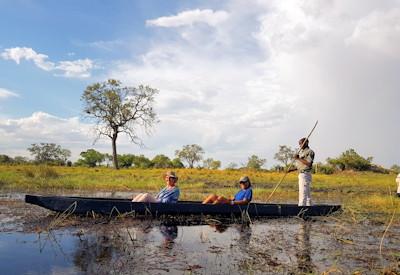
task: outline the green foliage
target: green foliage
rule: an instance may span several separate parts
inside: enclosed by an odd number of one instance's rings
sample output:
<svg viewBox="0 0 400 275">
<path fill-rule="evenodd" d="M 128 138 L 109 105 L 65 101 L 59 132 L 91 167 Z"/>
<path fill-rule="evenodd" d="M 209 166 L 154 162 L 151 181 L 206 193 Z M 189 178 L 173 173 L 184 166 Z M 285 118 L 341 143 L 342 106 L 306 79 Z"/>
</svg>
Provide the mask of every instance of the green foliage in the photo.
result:
<svg viewBox="0 0 400 275">
<path fill-rule="evenodd" d="M 317 173 L 329 175 L 334 173 L 335 172 L 335 168 L 329 164 L 317 163 L 313 165 L 313 173 Z"/>
<path fill-rule="evenodd" d="M 143 155 L 138 155 L 140 156 L 135 156 L 134 160 L 133 158 L 133 163 L 135 168 L 140 168 L 144 169 L 151 168 L 153 165 L 152 161 Z"/>
<path fill-rule="evenodd" d="M 285 170 L 285 167 L 284 167 L 280 165 L 275 165 L 269 170 L 277 172 L 281 172 Z"/>
<path fill-rule="evenodd" d="M 124 154 L 122 155 L 118 155 L 118 160 L 120 167 L 127 168 L 132 167 L 133 164 L 135 159 L 136 159 L 136 156 L 132 154 Z"/>
<path fill-rule="evenodd" d="M 173 169 L 174 168 L 184 168 L 184 164 L 182 162 L 179 158 L 176 158 L 172 160 Z"/>
<path fill-rule="evenodd" d="M 121 81 L 110 79 L 101 83 L 96 83 L 87 87 L 81 98 L 84 103 L 84 111 L 97 125 L 96 129 L 98 134 L 109 137 L 112 141 L 114 167 L 118 169 L 118 162 L 116 146 L 116 141 L 119 134 L 123 133 L 127 135 L 134 144 L 143 144 L 137 133 L 137 127 L 142 127 L 148 134 L 157 121 L 156 114 L 153 108 L 155 97 L 158 91 L 148 86 L 141 85 L 137 87 L 125 87 L 121 86 Z"/>
<path fill-rule="evenodd" d="M 80 155 L 82 158 L 77 160 L 76 165 L 78 166 L 95 167 L 104 161 L 105 155 L 93 149 L 87 149 L 89 150 L 80 153 Z"/>
<path fill-rule="evenodd" d="M 34 158 L 36 163 L 40 164 L 61 165 L 65 165 L 67 160 L 71 154 L 70 150 L 64 149 L 59 145 L 52 143 L 41 143 L 39 144 L 33 144 L 27 149 L 31 154 Z"/>
<path fill-rule="evenodd" d="M 279 149 L 277 153 L 275 154 L 274 159 L 282 163 L 284 167 L 287 167 L 292 159 L 296 152 L 295 150 L 288 146 L 284 145 L 279 145 Z"/>
<path fill-rule="evenodd" d="M 14 156 L 13 163 L 16 164 L 20 165 L 29 163 L 29 160 L 25 157 L 20 156 L 16 156 L 15 158 Z"/>
<path fill-rule="evenodd" d="M 395 164 L 391 166 L 390 170 L 391 170 L 396 173 L 400 173 L 400 166 Z"/>
<path fill-rule="evenodd" d="M 369 157 L 365 158 L 361 156 L 353 149 L 349 149 L 341 154 L 338 158 L 328 158 L 327 161 L 331 166 L 342 171 L 345 170 L 366 171 L 370 170 L 371 168 L 372 157 Z"/>
<path fill-rule="evenodd" d="M 215 170 L 220 168 L 221 166 L 221 161 L 212 159 L 213 158 L 208 158 L 203 161 L 203 167 L 207 169 L 210 169 Z"/>
<path fill-rule="evenodd" d="M 177 150 L 175 151 L 175 155 L 180 159 L 186 162 L 187 162 L 189 168 L 193 168 L 195 163 L 196 163 L 202 160 L 204 152 L 203 148 L 196 144 L 191 144 L 193 145 L 185 145 L 181 150 Z"/>
<path fill-rule="evenodd" d="M 226 170 L 234 170 L 238 168 L 238 164 L 233 162 L 231 162 L 227 165 Z"/>
<path fill-rule="evenodd" d="M 160 155 L 156 155 L 152 160 L 152 163 L 154 168 L 173 168 L 174 166 L 172 162 L 169 157 L 166 156 L 162 154 L 158 154 Z"/>
<path fill-rule="evenodd" d="M 266 161 L 266 159 L 262 159 L 259 157 L 255 155 L 253 155 L 248 158 L 248 161 L 246 165 L 246 168 L 259 170 L 260 169 L 265 165 Z"/>
<path fill-rule="evenodd" d="M 13 159 L 7 155 L 2 154 L 1 156 L 0 154 L 0 164 L 11 164 L 13 161 Z"/>
</svg>

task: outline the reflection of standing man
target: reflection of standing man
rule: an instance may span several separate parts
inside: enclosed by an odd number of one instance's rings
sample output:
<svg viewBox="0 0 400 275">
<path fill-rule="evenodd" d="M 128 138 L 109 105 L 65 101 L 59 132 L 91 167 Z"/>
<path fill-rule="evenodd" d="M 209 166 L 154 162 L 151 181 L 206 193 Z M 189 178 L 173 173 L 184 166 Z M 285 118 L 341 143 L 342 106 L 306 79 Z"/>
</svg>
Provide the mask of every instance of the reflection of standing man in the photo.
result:
<svg viewBox="0 0 400 275">
<path fill-rule="evenodd" d="M 397 194 L 400 198 L 400 173 L 399 173 L 396 178 L 397 188 Z"/>
<path fill-rule="evenodd" d="M 313 267 L 311 255 L 311 246 L 310 237 L 311 223 L 306 221 L 303 221 L 300 225 L 297 237 L 298 242 L 297 253 L 296 253 L 298 264 L 298 268 L 300 272 L 305 274 L 312 273 L 313 269 Z"/>
<path fill-rule="evenodd" d="M 311 194 L 310 187 L 312 179 L 311 172 L 314 159 L 314 152 L 309 148 L 308 143 L 308 139 L 302 137 L 299 141 L 300 150 L 296 156 L 295 154 L 295 163 L 296 167 L 299 172 L 298 178 L 299 180 L 299 201 L 298 206 L 311 206 Z"/>
</svg>

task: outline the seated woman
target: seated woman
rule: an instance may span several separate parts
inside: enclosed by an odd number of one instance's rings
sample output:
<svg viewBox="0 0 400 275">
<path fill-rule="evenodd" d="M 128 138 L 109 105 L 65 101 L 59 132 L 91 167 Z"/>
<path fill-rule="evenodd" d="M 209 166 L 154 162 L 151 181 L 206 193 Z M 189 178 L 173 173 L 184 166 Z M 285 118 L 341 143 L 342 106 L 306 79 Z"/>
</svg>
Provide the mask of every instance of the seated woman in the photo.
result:
<svg viewBox="0 0 400 275">
<path fill-rule="evenodd" d="M 180 191 L 176 184 L 178 180 L 178 178 L 175 173 L 176 172 L 170 171 L 168 171 L 165 176 L 166 187 L 163 188 L 155 197 L 148 193 L 142 193 L 137 195 L 133 198 L 132 202 L 138 202 L 167 203 L 175 203 L 179 200 Z"/>
<path fill-rule="evenodd" d="M 222 196 L 219 196 L 215 194 L 210 195 L 201 203 L 206 204 L 210 203 L 215 204 L 223 204 L 240 205 L 244 205 L 249 203 L 252 199 L 252 192 L 251 183 L 249 177 L 245 176 L 241 177 L 239 182 L 241 190 L 232 198 L 229 199 Z"/>
</svg>

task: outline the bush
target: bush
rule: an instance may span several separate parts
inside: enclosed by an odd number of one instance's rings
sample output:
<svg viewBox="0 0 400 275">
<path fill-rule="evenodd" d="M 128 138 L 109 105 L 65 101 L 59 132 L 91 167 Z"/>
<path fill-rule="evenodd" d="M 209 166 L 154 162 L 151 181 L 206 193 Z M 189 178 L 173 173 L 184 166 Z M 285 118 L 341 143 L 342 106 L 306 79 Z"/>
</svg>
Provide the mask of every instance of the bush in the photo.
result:
<svg viewBox="0 0 400 275">
<path fill-rule="evenodd" d="M 338 158 L 328 158 L 327 161 L 330 165 L 340 170 L 349 170 L 362 171 L 366 171 L 370 170 L 372 163 L 372 157 L 369 157 L 365 158 L 361 156 L 353 149 L 349 149 L 341 154 Z"/>
<path fill-rule="evenodd" d="M 55 169 L 51 167 L 47 166 L 39 166 L 37 169 L 37 176 L 43 178 L 47 179 L 50 178 L 55 178 L 59 177 L 59 175 Z"/>
<path fill-rule="evenodd" d="M 49 166 L 38 166 L 34 167 L 27 167 L 22 169 L 21 171 L 24 175 L 25 177 L 32 178 L 45 178 L 43 179 L 55 178 L 59 177 L 59 175 L 55 169 Z"/>
<path fill-rule="evenodd" d="M 35 176 L 35 171 L 30 167 L 25 167 L 27 168 L 22 168 L 21 171 L 25 177 L 32 178 L 36 177 Z"/>
<path fill-rule="evenodd" d="M 318 163 L 314 165 L 313 166 L 313 172 L 316 173 L 324 174 L 329 175 L 334 173 L 335 172 L 335 168 L 330 165 L 322 164 L 323 163 Z"/>
</svg>

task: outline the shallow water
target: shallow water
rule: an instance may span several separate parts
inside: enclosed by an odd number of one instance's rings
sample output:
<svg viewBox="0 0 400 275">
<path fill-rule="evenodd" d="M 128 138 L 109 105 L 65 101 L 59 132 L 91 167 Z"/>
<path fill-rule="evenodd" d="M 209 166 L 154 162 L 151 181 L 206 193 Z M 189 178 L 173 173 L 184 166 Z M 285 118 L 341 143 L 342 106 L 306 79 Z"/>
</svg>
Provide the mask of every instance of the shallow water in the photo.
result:
<svg viewBox="0 0 400 275">
<path fill-rule="evenodd" d="M 70 217 L 54 226 L 56 219 L 52 213 L 39 207 L 27 205 L 16 196 L 4 196 L 0 201 L 0 260 L 1 274 L 136 274 L 140 273 L 161 274 L 282 274 L 299 274 L 311 272 L 319 273 L 328 272 L 349 274 L 358 270 L 366 274 L 374 274 L 388 268 L 395 270 L 399 268 L 400 250 L 400 226 L 396 223 L 387 232 L 383 242 L 382 256 L 379 252 L 381 238 L 386 225 L 367 222 L 359 223 L 342 222 L 339 217 L 318 218 L 306 221 L 299 219 L 271 219 L 256 221 L 249 225 L 232 224 L 223 226 L 213 219 L 203 221 L 209 225 L 181 226 L 154 220 L 136 220 L 132 218 L 117 219 Z"/>
</svg>

